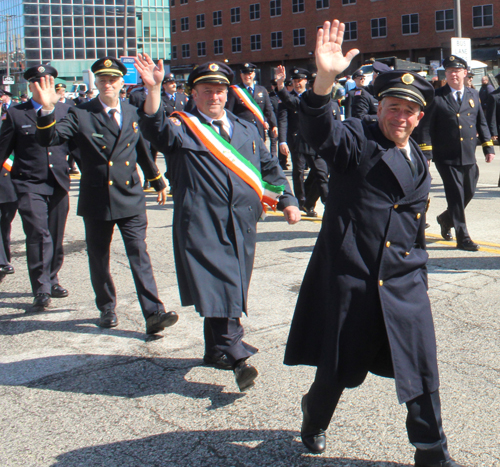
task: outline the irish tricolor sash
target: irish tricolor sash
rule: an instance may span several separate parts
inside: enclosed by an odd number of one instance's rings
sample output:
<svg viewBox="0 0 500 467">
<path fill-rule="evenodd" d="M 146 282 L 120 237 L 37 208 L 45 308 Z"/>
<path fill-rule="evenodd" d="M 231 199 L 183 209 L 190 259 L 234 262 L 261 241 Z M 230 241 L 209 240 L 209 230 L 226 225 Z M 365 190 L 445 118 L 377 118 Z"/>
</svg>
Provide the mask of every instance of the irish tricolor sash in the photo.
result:
<svg viewBox="0 0 500 467">
<path fill-rule="evenodd" d="M 186 112 L 176 111 L 170 117 L 178 115 L 195 135 L 207 148 L 211 154 L 248 184 L 259 195 L 265 213 L 266 205 L 275 210 L 280 196 L 284 191 L 284 185 L 275 186 L 270 184 L 263 180 L 260 171 L 247 159 L 236 150 L 231 144 L 226 141 L 208 124 L 204 124 L 195 116 Z"/>
<path fill-rule="evenodd" d="M 229 87 L 231 87 L 236 93 L 240 98 L 248 109 L 252 112 L 261 123 L 263 126 L 265 123 L 264 114 L 259 106 L 248 91 L 244 88 L 237 85 L 233 85 Z"/>
<path fill-rule="evenodd" d="M 12 169 L 14 159 L 14 155 L 10 155 L 9 158 L 7 158 L 3 164 L 3 168 L 5 168 L 9 173 Z"/>
</svg>

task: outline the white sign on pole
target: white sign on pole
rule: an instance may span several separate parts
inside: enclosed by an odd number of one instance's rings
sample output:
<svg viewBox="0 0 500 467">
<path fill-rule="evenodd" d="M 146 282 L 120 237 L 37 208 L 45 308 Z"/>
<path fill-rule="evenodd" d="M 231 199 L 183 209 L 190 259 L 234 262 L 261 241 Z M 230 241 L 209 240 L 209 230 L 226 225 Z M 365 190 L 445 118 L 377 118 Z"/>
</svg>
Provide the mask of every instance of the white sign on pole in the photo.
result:
<svg viewBox="0 0 500 467">
<path fill-rule="evenodd" d="M 467 61 L 467 64 L 470 65 L 471 59 L 471 38 L 461 38 L 451 37 L 451 51 L 452 55 L 455 55 Z"/>
<path fill-rule="evenodd" d="M 12 76 L 3 76 L 3 80 L 2 84 L 7 85 L 14 85 L 15 83 L 14 77 Z"/>
</svg>

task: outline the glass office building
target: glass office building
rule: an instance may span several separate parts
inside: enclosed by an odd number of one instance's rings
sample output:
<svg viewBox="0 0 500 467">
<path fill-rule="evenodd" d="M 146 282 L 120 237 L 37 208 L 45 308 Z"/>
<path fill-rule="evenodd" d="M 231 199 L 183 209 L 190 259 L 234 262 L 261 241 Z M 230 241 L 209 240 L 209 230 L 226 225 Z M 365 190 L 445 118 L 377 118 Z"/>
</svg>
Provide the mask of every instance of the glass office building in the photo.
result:
<svg viewBox="0 0 500 467">
<path fill-rule="evenodd" d="M 167 0 L 0 0 L 0 58 L 4 64 L 6 56 L 6 19 L 9 18 L 9 48 L 12 74 L 22 74 L 22 70 L 41 63 L 50 64 L 57 68 L 61 77 L 70 80 L 77 80 L 81 78 L 83 69 L 88 69 L 95 60 L 107 56 L 134 56 L 138 53 L 147 52 L 154 59 L 170 59 L 170 46 L 169 9 Z M 17 69 L 12 68 L 12 63 L 18 63 Z"/>
</svg>

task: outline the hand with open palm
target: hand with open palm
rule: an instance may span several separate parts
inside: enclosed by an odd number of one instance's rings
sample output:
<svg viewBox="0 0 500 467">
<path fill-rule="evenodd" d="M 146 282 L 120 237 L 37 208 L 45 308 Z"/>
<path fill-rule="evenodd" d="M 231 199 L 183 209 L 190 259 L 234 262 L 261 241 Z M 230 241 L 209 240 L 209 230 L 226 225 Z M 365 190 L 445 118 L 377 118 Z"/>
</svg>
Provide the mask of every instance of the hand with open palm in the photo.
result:
<svg viewBox="0 0 500 467">
<path fill-rule="evenodd" d="M 162 82 L 164 78 L 164 73 L 163 60 L 159 60 L 157 65 L 153 62 L 149 55 L 145 53 L 144 55 L 139 54 L 135 59 L 135 67 L 139 73 L 146 88 L 151 88 L 155 86 L 161 86 Z"/>
</svg>

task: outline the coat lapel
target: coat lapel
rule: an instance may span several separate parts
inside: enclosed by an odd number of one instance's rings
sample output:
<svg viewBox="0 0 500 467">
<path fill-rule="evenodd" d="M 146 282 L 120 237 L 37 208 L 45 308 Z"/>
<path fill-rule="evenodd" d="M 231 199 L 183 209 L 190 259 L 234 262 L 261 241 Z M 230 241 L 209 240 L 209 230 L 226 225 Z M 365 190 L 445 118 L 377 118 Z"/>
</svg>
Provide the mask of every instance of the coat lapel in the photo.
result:
<svg viewBox="0 0 500 467">
<path fill-rule="evenodd" d="M 25 116 L 32 121 L 35 125 L 36 127 L 37 119 L 37 114 L 32 104 L 31 100 L 24 105 L 26 105 L 25 112 Z"/>
<path fill-rule="evenodd" d="M 100 124 L 102 126 L 106 127 L 109 131 L 111 133 L 117 138 L 119 134 L 111 123 L 110 117 L 108 115 L 104 110 L 104 109 L 98 98 L 92 100 L 93 105 L 91 109 L 92 115 Z"/>
<path fill-rule="evenodd" d="M 448 84 L 444 87 L 443 96 L 448 104 L 455 113 L 459 111 L 460 110 L 457 102 L 455 98 L 454 97 L 453 92 L 450 86 Z M 464 99 L 464 95 L 462 99 L 462 105 L 464 100 Z"/>
</svg>

